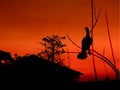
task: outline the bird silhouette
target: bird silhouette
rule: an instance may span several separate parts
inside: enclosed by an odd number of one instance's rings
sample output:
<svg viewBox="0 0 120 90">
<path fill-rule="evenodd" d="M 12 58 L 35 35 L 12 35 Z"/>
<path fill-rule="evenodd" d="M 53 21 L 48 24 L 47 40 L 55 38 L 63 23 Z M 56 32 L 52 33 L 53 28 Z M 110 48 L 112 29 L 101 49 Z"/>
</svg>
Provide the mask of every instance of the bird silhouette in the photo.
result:
<svg viewBox="0 0 120 90">
<path fill-rule="evenodd" d="M 86 59 L 87 57 L 87 50 L 89 55 L 90 53 L 91 55 L 90 49 L 90 45 L 92 45 L 93 40 L 90 36 L 89 32 L 89 28 L 87 27 L 85 27 L 86 35 L 82 40 L 81 46 L 82 44 L 82 49 L 80 53 L 79 53 L 77 57 L 80 59 Z"/>
</svg>

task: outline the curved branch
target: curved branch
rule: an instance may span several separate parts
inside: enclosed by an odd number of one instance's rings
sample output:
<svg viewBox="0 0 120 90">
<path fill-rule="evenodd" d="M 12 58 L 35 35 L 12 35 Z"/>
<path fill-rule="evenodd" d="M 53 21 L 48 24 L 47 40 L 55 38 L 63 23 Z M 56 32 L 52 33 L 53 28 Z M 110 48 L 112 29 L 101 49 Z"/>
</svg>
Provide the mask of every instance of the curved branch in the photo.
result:
<svg viewBox="0 0 120 90">
<path fill-rule="evenodd" d="M 95 56 L 107 63 L 115 72 L 119 75 L 120 72 L 118 70 L 110 61 L 109 59 L 101 57 L 98 55 L 94 54 L 94 56 Z"/>
<path fill-rule="evenodd" d="M 97 54 L 93 54 L 92 52 L 92 56 L 93 55 L 107 63 L 115 72 L 117 72 L 118 75 L 120 73 L 116 67 L 110 62 L 110 60 L 105 57 L 101 56 L 102 55 L 97 53 L 99 52 L 96 53 L 96 50 L 95 53 Z M 78 52 L 63 52 L 66 53 L 80 53 Z"/>
<path fill-rule="evenodd" d="M 119 70 L 113 65 L 115 64 L 111 64 L 113 63 L 107 58 L 99 53 L 95 50 L 92 51 L 94 52 L 98 55 L 92 54 L 94 55 L 102 60 L 108 64 L 119 76 L 120 71 L 119 73 Z M 77 47 L 81 49 L 80 45 L 79 47 L 76 43 L 75 44 L 73 40 L 72 42 L 72 40 L 67 33 L 68 40 L 69 39 L 72 43 L 73 44 Z M 91 51 L 91 50 L 90 49 L 90 51 Z"/>
<path fill-rule="evenodd" d="M 68 38 L 72 43 L 73 44 L 77 47 L 81 49 L 81 47 L 77 45 L 77 44 L 73 42 L 71 38 L 70 38 L 68 34 L 66 34 Z"/>
<path fill-rule="evenodd" d="M 94 51 L 95 53 L 103 58 L 109 62 L 111 66 L 116 68 L 114 64 L 107 58 L 99 53 L 95 50 Z"/>
</svg>

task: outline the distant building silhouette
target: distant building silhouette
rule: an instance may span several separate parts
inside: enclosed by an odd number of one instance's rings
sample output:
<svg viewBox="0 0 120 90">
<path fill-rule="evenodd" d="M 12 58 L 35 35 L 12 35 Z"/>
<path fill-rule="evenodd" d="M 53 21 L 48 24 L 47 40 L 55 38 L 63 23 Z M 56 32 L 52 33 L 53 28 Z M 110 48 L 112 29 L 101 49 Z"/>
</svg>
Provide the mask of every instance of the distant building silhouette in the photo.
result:
<svg viewBox="0 0 120 90">
<path fill-rule="evenodd" d="M 0 50 L 0 63 L 7 64 L 9 64 L 14 61 L 10 53 L 11 52 L 5 52 L 7 51 Z"/>
</svg>

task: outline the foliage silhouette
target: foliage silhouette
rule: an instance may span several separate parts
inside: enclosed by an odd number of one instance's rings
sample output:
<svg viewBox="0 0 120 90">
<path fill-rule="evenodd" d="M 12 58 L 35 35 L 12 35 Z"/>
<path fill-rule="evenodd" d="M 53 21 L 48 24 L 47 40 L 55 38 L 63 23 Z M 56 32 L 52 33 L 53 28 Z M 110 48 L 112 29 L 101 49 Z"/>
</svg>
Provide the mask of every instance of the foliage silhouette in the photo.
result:
<svg viewBox="0 0 120 90">
<path fill-rule="evenodd" d="M 42 42 L 39 43 L 42 44 L 44 47 L 46 49 L 39 53 L 39 57 L 40 55 L 41 57 L 46 59 L 55 63 L 60 63 L 58 64 L 64 65 L 64 59 L 61 58 L 61 55 L 65 52 L 64 48 L 66 45 L 67 44 L 63 44 L 62 40 L 66 38 L 64 37 L 65 36 L 61 37 L 57 35 L 53 35 L 51 36 L 47 36 L 42 39 Z"/>
</svg>

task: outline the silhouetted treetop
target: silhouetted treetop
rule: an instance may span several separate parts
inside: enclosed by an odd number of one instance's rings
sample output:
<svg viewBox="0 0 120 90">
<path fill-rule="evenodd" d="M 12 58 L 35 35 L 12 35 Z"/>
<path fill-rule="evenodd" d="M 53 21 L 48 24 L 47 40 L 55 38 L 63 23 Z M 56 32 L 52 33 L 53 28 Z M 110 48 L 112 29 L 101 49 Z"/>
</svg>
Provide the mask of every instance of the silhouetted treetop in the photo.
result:
<svg viewBox="0 0 120 90">
<path fill-rule="evenodd" d="M 40 56 L 46 59 L 55 63 L 58 63 L 63 64 L 64 60 L 62 58 L 61 60 L 61 55 L 65 52 L 64 48 L 66 45 L 67 44 L 63 44 L 62 40 L 65 39 L 65 36 L 61 37 L 57 35 L 53 35 L 51 36 L 47 36 L 43 38 L 42 37 L 42 42 L 39 43 L 44 46 L 44 50 L 43 50 L 39 53 L 39 57 Z"/>
</svg>

